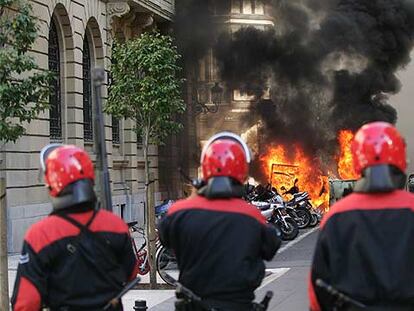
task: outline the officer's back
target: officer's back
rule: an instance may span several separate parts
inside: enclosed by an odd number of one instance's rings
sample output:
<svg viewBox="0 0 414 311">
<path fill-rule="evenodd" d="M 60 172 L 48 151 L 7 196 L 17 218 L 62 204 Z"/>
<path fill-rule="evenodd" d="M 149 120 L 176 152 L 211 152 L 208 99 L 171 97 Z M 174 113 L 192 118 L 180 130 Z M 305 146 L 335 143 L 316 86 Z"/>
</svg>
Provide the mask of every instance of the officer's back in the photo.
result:
<svg viewBox="0 0 414 311">
<path fill-rule="evenodd" d="M 168 247 L 172 248 L 176 254 L 180 271 L 179 281 L 205 300 L 207 304 L 225 310 L 250 310 L 255 290 L 260 284 L 264 277 L 265 269 L 263 259 L 270 260 L 278 249 L 280 242 L 274 229 L 268 226 L 259 211 L 254 207 L 241 199 L 244 188 L 241 184 L 246 180 L 248 168 L 249 156 L 247 147 L 238 137 L 230 133 L 215 135 L 206 145 L 201 157 L 201 163 L 203 171 L 203 185 L 195 196 L 178 202 L 171 207 L 160 227 L 161 241 Z"/>
<path fill-rule="evenodd" d="M 31 227 L 25 236 L 16 279 L 12 301 L 13 310 L 39 310 L 43 304 L 53 310 L 99 310 L 120 292 L 125 282 L 136 275 L 136 262 L 126 224 L 118 217 L 111 213 L 96 208 L 96 199 L 93 187 L 94 174 L 92 162 L 86 152 L 74 146 L 50 145 L 43 149 L 41 156 L 42 169 L 45 175 L 45 181 L 52 199 L 53 211 L 49 216 Z M 123 310 L 120 304 L 116 310 Z"/>
</svg>

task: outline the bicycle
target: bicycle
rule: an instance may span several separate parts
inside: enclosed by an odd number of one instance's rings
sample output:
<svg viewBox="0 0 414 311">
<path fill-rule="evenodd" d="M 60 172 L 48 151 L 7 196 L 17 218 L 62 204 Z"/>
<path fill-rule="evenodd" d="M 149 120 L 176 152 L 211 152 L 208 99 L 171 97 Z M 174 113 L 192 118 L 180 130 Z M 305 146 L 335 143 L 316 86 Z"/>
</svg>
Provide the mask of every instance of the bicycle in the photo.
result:
<svg viewBox="0 0 414 311">
<path fill-rule="evenodd" d="M 160 241 L 157 234 L 156 245 L 156 269 L 158 274 L 165 283 L 169 285 L 173 285 L 170 280 L 166 276 L 167 272 L 178 275 L 178 268 L 175 256 L 173 252 L 163 246 Z M 143 237 L 145 237 L 144 229 L 139 227 L 137 221 L 127 223 L 131 233 L 131 240 L 133 247 L 137 260 L 138 270 L 138 274 L 143 276 L 149 273 L 150 269 L 149 260 L 149 256 L 147 248 L 147 243 L 145 238 L 141 246 L 138 248 L 135 240 L 132 236 L 132 233 L 136 232 Z"/>
</svg>

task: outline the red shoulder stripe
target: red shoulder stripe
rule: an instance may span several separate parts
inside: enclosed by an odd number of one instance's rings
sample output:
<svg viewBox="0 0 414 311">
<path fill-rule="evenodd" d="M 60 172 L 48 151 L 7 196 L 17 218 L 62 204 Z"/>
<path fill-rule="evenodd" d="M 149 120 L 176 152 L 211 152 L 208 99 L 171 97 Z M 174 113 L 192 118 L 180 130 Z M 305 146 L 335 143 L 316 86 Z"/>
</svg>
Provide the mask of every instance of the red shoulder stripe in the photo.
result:
<svg viewBox="0 0 414 311">
<path fill-rule="evenodd" d="M 57 216 L 50 216 L 33 225 L 26 234 L 25 240 L 33 249 L 37 254 L 45 247 L 61 239 L 78 235 L 80 231 L 78 228 L 67 221 Z M 90 226 L 90 230 L 94 232 L 106 232 L 123 234 L 122 233 L 128 234 L 128 228 L 121 218 L 105 210 L 100 210 L 97 214 L 94 220 Z M 82 224 L 86 224 L 92 215 L 92 210 L 91 212 L 72 214 L 69 216 Z"/>
<path fill-rule="evenodd" d="M 25 277 L 21 277 L 19 281 L 19 286 L 17 295 L 13 310 L 16 311 L 36 311 L 40 310 L 41 306 L 41 298 L 39 293 L 36 287 Z"/>
<path fill-rule="evenodd" d="M 78 235 L 80 230 L 76 227 L 64 220 L 56 216 L 50 216 L 46 218 L 30 227 L 25 237 L 25 241 L 31 246 L 34 252 L 38 253 L 45 247 L 51 244 L 56 241 L 67 237 L 74 236 Z"/>
<path fill-rule="evenodd" d="M 414 213 L 414 195 L 408 192 L 401 190 L 397 190 L 390 193 L 367 194 L 363 193 L 354 193 L 339 201 L 331 207 L 331 209 L 323 219 L 321 225 L 321 229 L 325 226 L 328 220 L 334 215 L 350 211 L 359 210 L 380 210 L 397 209 L 406 208 L 411 209 Z"/>
<path fill-rule="evenodd" d="M 172 205 L 167 214 L 171 215 L 180 211 L 189 210 L 204 210 L 218 212 L 223 212 L 240 214 L 248 216 L 257 220 L 259 223 L 264 224 L 266 223 L 265 219 L 257 208 L 250 204 L 240 199 L 232 198 L 234 199 L 221 199 L 209 200 L 201 196 L 196 196 L 187 199 L 179 201 Z"/>
<path fill-rule="evenodd" d="M 128 227 L 122 219 L 113 213 L 106 210 L 100 210 L 95 219 L 90 226 L 90 230 L 96 232 L 102 232 L 121 233 L 119 234 L 125 233 L 129 233 Z"/>
</svg>

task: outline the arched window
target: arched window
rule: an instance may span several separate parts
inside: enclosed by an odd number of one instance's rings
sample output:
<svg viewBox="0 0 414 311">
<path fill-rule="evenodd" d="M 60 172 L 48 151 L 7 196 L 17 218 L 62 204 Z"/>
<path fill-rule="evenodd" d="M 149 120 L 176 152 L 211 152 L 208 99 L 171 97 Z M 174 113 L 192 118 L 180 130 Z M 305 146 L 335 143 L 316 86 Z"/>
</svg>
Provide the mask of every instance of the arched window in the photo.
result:
<svg viewBox="0 0 414 311">
<path fill-rule="evenodd" d="M 61 106 L 61 79 L 60 56 L 59 39 L 56 24 L 52 19 L 50 26 L 49 35 L 48 60 L 49 70 L 54 74 L 55 78 L 51 84 L 51 90 L 49 98 L 50 112 L 50 135 L 51 139 L 58 140 L 62 140 L 62 129 Z"/>
<path fill-rule="evenodd" d="M 120 144 L 120 120 L 117 118 L 113 116 L 112 117 L 112 140 L 113 144 Z M 108 87 L 108 92 L 109 94 L 111 90 L 111 86 L 114 85 L 115 82 L 112 76 L 112 74 L 110 71 L 108 74 L 108 83 L 109 89 Z"/>
<path fill-rule="evenodd" d="M 87 35 L 85 34 L 83 45 L 83 107 L 84 129 L 84 141 L 93 141 L 93 134 L 92 101 L 92 96 L 91 73 L 91 57 Z"/>
</svg>

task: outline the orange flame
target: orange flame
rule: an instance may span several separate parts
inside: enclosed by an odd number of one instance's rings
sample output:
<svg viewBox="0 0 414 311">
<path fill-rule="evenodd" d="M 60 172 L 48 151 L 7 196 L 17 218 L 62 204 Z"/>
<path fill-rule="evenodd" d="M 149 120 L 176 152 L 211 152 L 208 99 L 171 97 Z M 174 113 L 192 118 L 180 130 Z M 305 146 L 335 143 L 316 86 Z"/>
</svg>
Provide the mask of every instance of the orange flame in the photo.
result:
<svg viewBox="0 0 414 311">
<path fill-rule="evenodd" d="M 295 146 L 293 152 L 289 153 L 281 144 L 277 146 L 269 146 L 264 156 L 261 157 L 262 168 L 269 178 L 270 183 L 277 189 L 279 193 L 283 193 L 282 187 L 288 190 L 292 187 L 296 178 L 298 179 L 297 185 L 301 191 L 307 191 L 310 196 L 314 207 L 320 207 L 324 209 L 328 208 L 329 202 L 329 189 L 328 178 L 320 171 L 319 161 L 308 157 L 299 146 Z"/>
<path fill-rule="evenodd" d="M 351 143 L 355 134 L 349 130 L 341 130 L 338 136 L 338 140 L 340 147 L 340 152 L 338 162 L 338 171 L 340 178 L 345 180 L 358 179 L 359 175 L 355 171 L 353 165 L 353 160 L 351 150 Z"/>
</svg>

